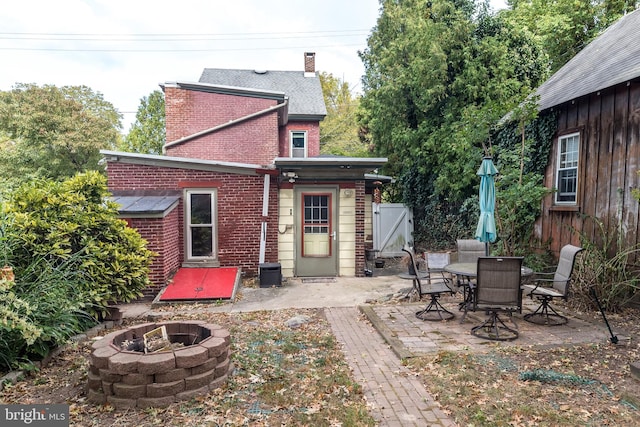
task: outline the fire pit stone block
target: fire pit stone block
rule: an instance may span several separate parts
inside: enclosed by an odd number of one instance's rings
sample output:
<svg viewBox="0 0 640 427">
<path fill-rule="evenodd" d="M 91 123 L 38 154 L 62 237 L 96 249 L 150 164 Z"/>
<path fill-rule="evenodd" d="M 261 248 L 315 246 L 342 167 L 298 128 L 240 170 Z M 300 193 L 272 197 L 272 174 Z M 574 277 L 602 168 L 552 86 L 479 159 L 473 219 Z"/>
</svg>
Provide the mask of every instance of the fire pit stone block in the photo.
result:
<svg viewBox="0 0 640 427">
<path fill-rule="evenodd" d="M 138 373 L 147 374 L 156 374 L 171 370 L 176 367 L 174 354 L 169 351 L 147 354 L 140 358 L 137 367 Z"/>
<path fill-rule="evenodd" d="M 176 381 L 183 380 L 191 374 L 191 370 L 186 368 L 176 368 L 163 373 L 159 373 L 155 375 L 155 382 L 160 383 L 167 383 Z"/>
<path fill-rule="evenodd" d="M 209 358 L 208 353 L 208 349 L 201 345 L 192 345 L 187 347 L 181 348 L 175 351 L 175 355 L 176 367 L 181 368 L 192 368 L 200 365 L 206 362 Z"/>
<path fill-rule="evenodd" d="M 185 390 L 185 380 L 178 380 L 173 382 L 161 383 L 157 383 L 149 384 L 146 389 L 147 396 L 153 398 L 170 396 L 174 396 L 179 393 Z"/>
<path fill-rule="evenodd" d="M 141 353 L 130 352 L 126 351 L 120 351 L 120 352 L 110 357 L 108 361 L 108 370 L 113 373 L 123 375 L 131 373 L 137 373 L 138 365 L 140 359 L 142 355 Z"/>
</svg>

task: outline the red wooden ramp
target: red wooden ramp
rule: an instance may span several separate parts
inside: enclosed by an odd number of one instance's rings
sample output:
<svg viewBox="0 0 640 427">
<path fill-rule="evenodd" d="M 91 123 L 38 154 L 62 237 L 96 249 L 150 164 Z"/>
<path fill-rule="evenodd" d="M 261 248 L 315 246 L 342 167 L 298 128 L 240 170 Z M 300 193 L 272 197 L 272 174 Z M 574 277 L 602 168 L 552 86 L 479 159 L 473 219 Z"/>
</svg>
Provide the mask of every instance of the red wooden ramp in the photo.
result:
<svg viewBox="0 0 640 427">
<path fill-rule="evenodd" d="M 179 269 L 173 278 L 171 283 L 161 292 L 158 299 L 161 301 L 195 301 L 215 299 L 231 299 L 235 296 L 235 292 L 240 280 L 240 272 L 238 267 L 225 267 L 223 268 L 183 268 Z"/>
</svg>

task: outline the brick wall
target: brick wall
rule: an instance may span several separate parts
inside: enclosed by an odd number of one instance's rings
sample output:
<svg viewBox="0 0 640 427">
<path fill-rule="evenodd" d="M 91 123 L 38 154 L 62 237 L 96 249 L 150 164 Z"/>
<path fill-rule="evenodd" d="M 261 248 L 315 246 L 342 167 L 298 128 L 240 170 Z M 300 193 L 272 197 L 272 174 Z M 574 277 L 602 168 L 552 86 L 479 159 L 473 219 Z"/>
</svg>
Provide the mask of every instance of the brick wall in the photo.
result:
<svg viewBox="0 0 640 427">
<path fill-rule="evenodd" d="M 134 218 L 130 219 L 130 225 L 139 232 L 141 236 L 147 240 L 149 250 L 154 251 L 157 255 L 155 256 L 149 272 L 149 279 L 153 284 L 143 291 L 145 299 L 152 299 L 162 289 L 168 278 L 173 275 L 180 265 L 180 255 L 182 251 L 179 238 L 178 209 L 173 209 L 165 218 Z"/>
<path fill-rule="evenodd" d="M 129 164 L 116 162 L 108 162 L 107 167 L 109 189 L 113 191 L 122 190 L 183 190 L 191 186 L 217 188 L 218 202 L 218 219 L 217 224 L 219 260 L 221 266 L 239 266 L 246 275 L 253 276 L 258 274 L 260 237 L 262 221 L 263 175 L 249 176 L 226 173 Z M 163 255 L 154 266 L 154 286 L 162 286 L 166 280 L 168 272 L 184 261 L 184 206 L 182 200 L 175 210 L 175 217 L 166 217 L 164 223 L 151 220 L 141 221 L 141 236 L 158 246 L 149 248 Z M 272 181 L 269 197 L 269 216 L 266 220 L 267 224 L 266 262 L 277 262 L 277 216 L 278 212 L 277 185 Z M 160 270 L 163 277 L 163 283 L 156 283 Z M 162 233 L 165 238 L 159 238 L 157 233 Z M 138 223 L 132 223 L 136 228 Z"/>
<path fill-rule="evenodd" d="M 264 165 L 271 164 L 278 155 L 278 110 L 260 116 L 193 139 L 185 142 L 167 147 L 166 154 L 172 156 Z M 276 100 L 202 92 L 167 87 L 165 91 L 166 139 L 171 142 L 246 116 L 276 105 Z"/>
<path fill-rule="evenodd" d="M 290 131 L 307 131 L 307 145 L 308 157 L 318 156 L 320 153 L 320 131 L 319 122 L 315 121 L 297 121 L 293 122 L 289 122 L 286 126 L 280 128 L 280 144 L 279 148 L 281 157 L 290 157 Z"/>
<path fill-rule="evenodd" d="M 364 276 L 365 262 L 365 185 L 365 181 L 357 181 L 355 190 L 356 194 L 356 208 L 355 212 L 356 220 L 356 240 L 355 249 L 356 269 L 355 273 L 358 278 Z"/>
</svg>

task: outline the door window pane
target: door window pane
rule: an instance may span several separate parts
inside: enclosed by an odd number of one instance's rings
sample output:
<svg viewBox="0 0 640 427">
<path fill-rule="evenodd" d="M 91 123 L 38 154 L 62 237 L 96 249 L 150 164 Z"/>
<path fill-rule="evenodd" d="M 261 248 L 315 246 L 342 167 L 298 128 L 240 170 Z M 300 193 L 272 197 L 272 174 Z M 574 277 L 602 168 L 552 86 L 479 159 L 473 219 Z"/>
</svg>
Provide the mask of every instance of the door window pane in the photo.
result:
<svg viewBox="0 0 640 427">
<path fill-rule="evenodd" d="M 329 212 L 329 198 L 325 195 L 305 195 L 305 224 L 313 223 L 316 224 L 328 222 Z"/>
<path fill-rule="evenodd" d="M 186 258 L 191 259 L 216 258 L 216 246 L 215 248 L 216 236 L 215 223 L 216 219 L 215 210 L 215 191 L 207 190 L 194 190 L 187 192 L 187 203 L 185 215 L 187 245 L 187 251 Z"/>
<path fill-rule="evenodd" d="M 331 200 L 330 195 L 324 194 L 303 195 L 303 209 L 304 213 L 303 234 L 303 256 L 308 257 L 327 257 L 331 255 L 331 245 L 330 216 Z"/>
</svg>

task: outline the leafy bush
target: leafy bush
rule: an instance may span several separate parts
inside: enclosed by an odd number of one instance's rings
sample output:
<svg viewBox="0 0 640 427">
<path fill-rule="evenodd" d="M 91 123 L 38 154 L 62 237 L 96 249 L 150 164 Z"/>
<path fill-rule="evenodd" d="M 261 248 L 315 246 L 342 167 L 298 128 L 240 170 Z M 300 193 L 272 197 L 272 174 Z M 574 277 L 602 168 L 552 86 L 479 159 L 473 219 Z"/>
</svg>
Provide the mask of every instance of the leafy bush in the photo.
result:
<svg viewBox="0 0 640 427">
<path fill-rule="evenodd" d="M 78 272 L 84 278 L 76 289 L 90 311 L 95 315 L 105 311 L 106 306 L 116 301 L 127 302 L 142 296 L 141 291 L 149 284 L 148 273 L 153 253 L 146 248 L 146 243 L 134 229 L 128 228 L 126 222 L 117 218 L 117 205 L 107 200 L 106 178 L 96 171 L 77 175 L 65 182 L 40 181 L 24 184 L 8 196 L 4 207 L 5 215 L 12 217 L 11 225 L 6 230 L 7 238 L 11 243 L 11 248 L 3 251 L 9 255 L 17 277 L 22 277 L 34 263 L 45 262 L 54 270 L 62 268 Z"/>
<path fill-rule="evenodd" d="M 496 250 L 500 255 L 511 256 L 523 256 L 533 253 L 532 249 L 540 246 L 534 234 L 534 224 L 540 213 L 540 207 L 543 199 L 551 191 L 542 185 L 542 176 L 535 174 L 527 174 L 520 176 L 518 171 L 512 168 L 504 167 L 496 183 L 496 223 L 499 239 L 496 246 Z M 502 155 L 501 160 L 506 156 Z"/>
<path fill-rule="evenodd" d="M 471 237 L 478 219 L 479 212 L 477 195 L 473 195 L 464 202 L 456 201 L 448 197 L 448 195 L 436 192 L 432 176 L 420 171 L 419 167 L 415 164 L 406 169 L 395 186 L 399 189 L 397 199 L 413 209 L 415 224 L 413 235 L 416 247 L 432 250 L 442 250 L 454 248 L 456 239 Z"/>
<path fill-rule="evenodd" d="M 583 215 L 583 220 L 593 222 L 600 235 L 601 244 L 594 242 L 583 233 L 580 233 L 581 245 L 584 249 L 577 260 L 572 283 L 573 293 L 571 301 L 574 306 L 595 308 L 595 303 L 592 299 L 590 289 L 594 289 L 603 308 L 608 311 L 618 312 L 635 296 L 640 286 L 640 271 L 637 264 L 638 255 L 640 255 L 640 245 L 626 246 L 618 229 L 608 230 L 602 220 L 591 216 Z"/>
<path fill-rule="evenodd" d="M 64 262 L 54 267 L 44 258 L 40 258 L 32 263 L 14 280 L 0 278 L 0 299 L 3 303 L 0 307 L 0 369 L 12 369 L 20 363 L 28 363 L 32 360 L 38 360 L 46 356 L 51 349 L 65 343 L 70 337 L 79 333 L 95 323 L 95 319 L 85 310 L 86 306 L 79 291 L 85 281 L 81 273 L 73 269 L 73 265 L 77 263 L 74 255 Z"/>
</svg>

